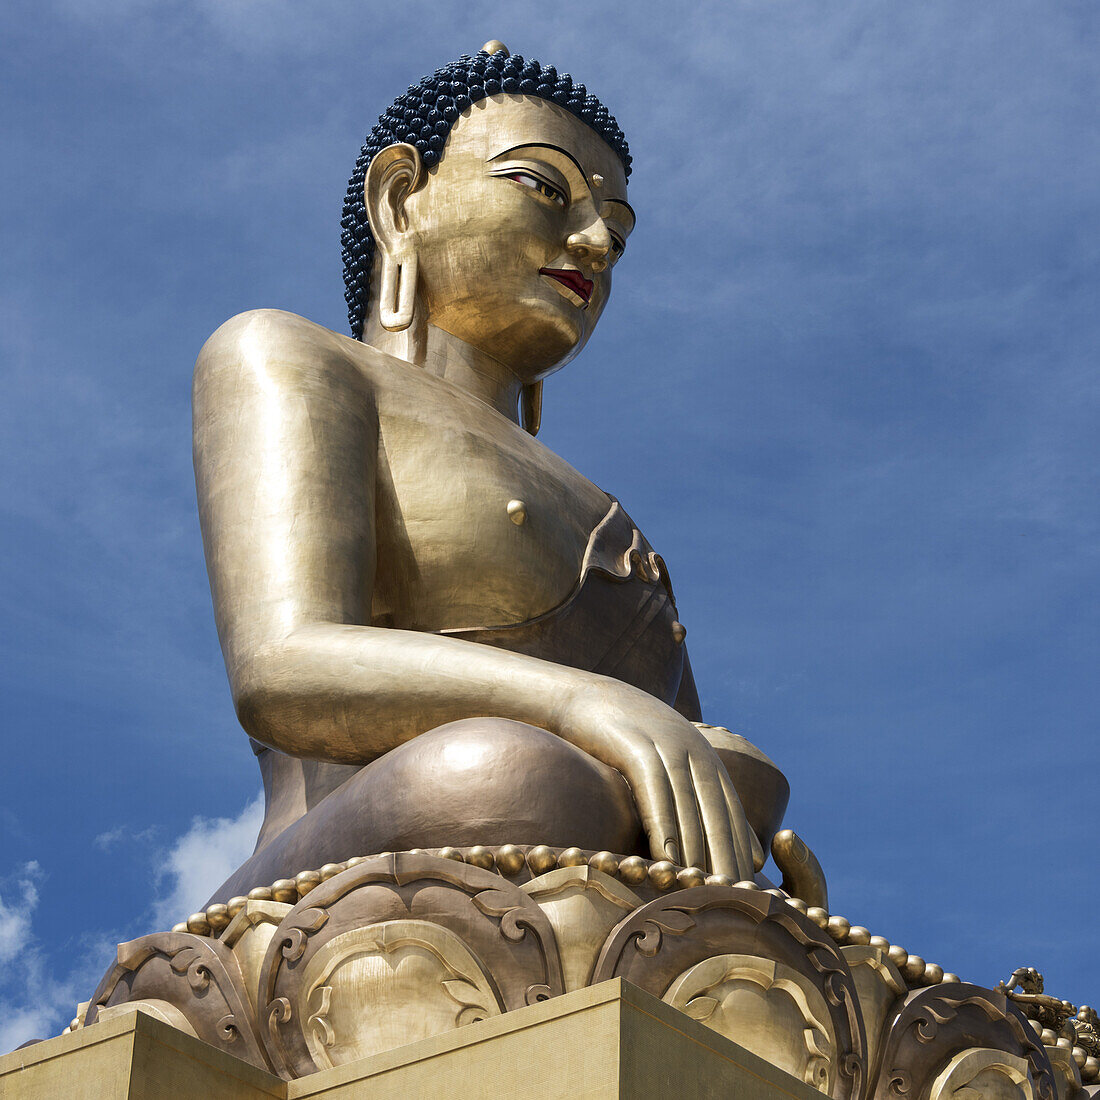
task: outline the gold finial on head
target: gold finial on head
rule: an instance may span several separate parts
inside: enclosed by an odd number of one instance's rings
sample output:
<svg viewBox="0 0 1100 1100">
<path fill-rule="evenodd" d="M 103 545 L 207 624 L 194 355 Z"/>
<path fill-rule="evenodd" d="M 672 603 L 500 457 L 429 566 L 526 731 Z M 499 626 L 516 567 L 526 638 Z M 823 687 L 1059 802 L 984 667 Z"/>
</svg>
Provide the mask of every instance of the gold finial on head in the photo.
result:
<svg viewBox="0 0 1100 1100">
<path fill-rule="evenodd" d="M 503 42 L 494 39 L 487 42 L 483 45 L 482 50 L 486 53 L 492 55 L 501 53 L 506 57 L 510 57 L 510 52 Z"/>
</svg>

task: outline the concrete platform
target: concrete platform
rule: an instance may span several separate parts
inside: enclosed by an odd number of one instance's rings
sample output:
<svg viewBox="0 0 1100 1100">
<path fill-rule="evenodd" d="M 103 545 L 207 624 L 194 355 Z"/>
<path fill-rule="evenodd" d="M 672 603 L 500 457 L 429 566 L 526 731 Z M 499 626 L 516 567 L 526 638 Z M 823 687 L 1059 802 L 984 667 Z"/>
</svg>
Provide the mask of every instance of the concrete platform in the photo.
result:
<svg viewBox="0 0 1100 1100">
<path fill-rule="evenodd" d="M 822 1100 L 822 1094 L 629 983 L 617 979 L 289 1083 L 246 1064 L 143 1013 L 124 1016 L 0 1057 L 0 1097 L 4 1100 L 184 1100 L 251 1100 L 255 1098 L 349 1100 L 409 1100 L 487 1100 L 518 1096 L 535 1100 L 668 1100 Z"/>
</svg>

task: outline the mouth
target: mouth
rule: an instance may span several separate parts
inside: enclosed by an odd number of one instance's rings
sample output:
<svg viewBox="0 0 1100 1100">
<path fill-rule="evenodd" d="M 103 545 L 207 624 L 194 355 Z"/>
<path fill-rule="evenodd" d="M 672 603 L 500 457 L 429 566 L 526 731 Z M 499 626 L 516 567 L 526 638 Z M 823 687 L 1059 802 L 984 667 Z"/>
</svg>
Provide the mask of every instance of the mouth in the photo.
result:
<svg viewBox="0 0 1100 1100">
<path fill-rule="evenodd" d="M 578 271 L 574 269 L 553 269 L 545 267 L 539 270 L 539 274 L 552 278 L 564 286 L 581 299 L 585 306 L 589 303 L 594 285 L 592 281 L 587 279 Z"/>
</svg>

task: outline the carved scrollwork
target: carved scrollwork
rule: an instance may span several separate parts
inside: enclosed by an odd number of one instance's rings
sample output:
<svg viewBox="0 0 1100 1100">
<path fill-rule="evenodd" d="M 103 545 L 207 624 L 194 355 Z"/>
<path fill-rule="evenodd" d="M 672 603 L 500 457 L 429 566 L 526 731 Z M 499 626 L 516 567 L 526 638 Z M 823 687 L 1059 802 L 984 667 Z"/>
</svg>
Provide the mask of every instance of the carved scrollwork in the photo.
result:
<svg viewBox="0 0 1100 1100">
<path fill-rule="evenodd" d="M 696 964 L 675 979 L 663 999 L 691 1017 L 736 1040 L 820 1091 L 830 1093 L 835 1063 L 835 1037 L 825 996 L 806 976 L 773 961 L 754 955 L 730 954 L 713 957 Z"/>
<path fill-rule="evenodd" d="M 649 902 L 621 921 L 612 931 L 602 949 L 592 977 L 593 983 L 620 976 L 666 1000 L 685 998 L 684 990 L 706 977 L 719 995 L 699 1002 L 692 1010 L 710 1026 L 841 1100 L 859 1100 L 865 1077 L 865 1041 L 855 987 L 848 967 L 834 942 L 818 927 L 773 895 L 736 887 L 701 886 Z M 788 1050 L 767 1037 L 796 1027 L 798 1042 Z M 683 1008 L 702 992 L 702 987 L 685 999 Z M 716 976 L 719 968 L 733 966 L 729 975 Z M 750 1028 L 747 1022 L 755 1012 L 758 1020 Z"/>
<path fill-rule="evenodd" d="M 910 993 L 886 1036 L 879 1073 L 873 1092 L 874 1100 L 902 1097 L 948 1100 L 957 1093 L 959 1100 L 976 1100 L 992 1087 L 988 1081 L 1014 1081 L 1023 1100 L 1056 1100 L 1056 1085 L 1050 1061 L 1031 1025 L 1005 994 L 962 983 L 953 983 Z M 963 1081 L 963 1070 L 951 1077 L 941 1077 L 948 1067 L 963 1054 L 969 1056 L 965 1066 L 976 1067 L 975 1052 L 1007 1059 L 1004 1064 L 1018 1067 L 1012 1070 L 985 1067 L 979 1085 Z M 1017 1073 L 1020 1064 L 1026 1068 L 1027 1084 Z"/>
<path fill-rule="evenodd" d="M 305 1018 L 305 1040 L 315 1065 L 322 1069 L 353 1061 L 414 1040 L 479 1021 L 500 1013 L 501 1007 L 484 971 L 460 938 L 437 923 L 399 919 L 348 931 L 330 940 L 311 957 L 299 985 L 299 1016 Z"/>
<path fill-rule="evenodd" d="M 233 1054 L 263 1069 L 271 1068 L 253 1025 L 253 1019 L 239 966 L 231 950 L 220 942 L 187 933 L 156 933 L 119 946 L 116 964 L 105 976 L 92 999 L 86 1020 L 87 1024 L 114 1014 L 110 1009 L 127 1004 L 151 1004 L 160 1010 L 152 1013 L 179 1026 L 174 1013 L 180 1013 L 194 1035 L 216 1047 L 231 1049 Z"/>
<path fill-rule="evenodd" d="M 565 988 L 554 934 L 546 915 L 530 897 L 492 871 L 423 853 L 400 853 L 366 860 L 319 884 L 286 915 L 271 941 L 260 972 L 259 1004 L 281 1007 L 271 1017 L 269 1051 L 278 1072 L 285 1077 L 298 1077 L 427 1034 L 432 1034 L 562 993 Z"/>
</svg>

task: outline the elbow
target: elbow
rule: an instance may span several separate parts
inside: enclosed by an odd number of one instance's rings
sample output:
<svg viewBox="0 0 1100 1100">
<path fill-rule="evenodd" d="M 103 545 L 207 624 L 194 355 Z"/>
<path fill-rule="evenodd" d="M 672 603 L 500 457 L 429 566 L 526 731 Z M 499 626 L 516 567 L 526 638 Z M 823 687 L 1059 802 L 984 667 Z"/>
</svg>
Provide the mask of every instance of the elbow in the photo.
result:
<svg viewBox="0 0 1100 1100">
<path fill-rule="evenodd" d="M 283 641 L 263 646 L 241 663 L 232 677 L 234 706 L 241 726 L 256 741 L 288 754 L 340 763 L 363 763 L 360 749 L 350 735 L 342 707 L 329 679 L 315 668 L 308 652 L 303 653 L 293 636 Z"/>
<path fill-rule="evenodd" d="M 308 712 L 317 708 L 308 704 L 308 693 L 283 646 L 263 646 L 239 665 L 232 677 L 233 699 L 238 721 L 250 737 L 270 747 L 295 755 L 303 755 L 309 751 L 313 723 L 308 720 Z"/>
</svg>

